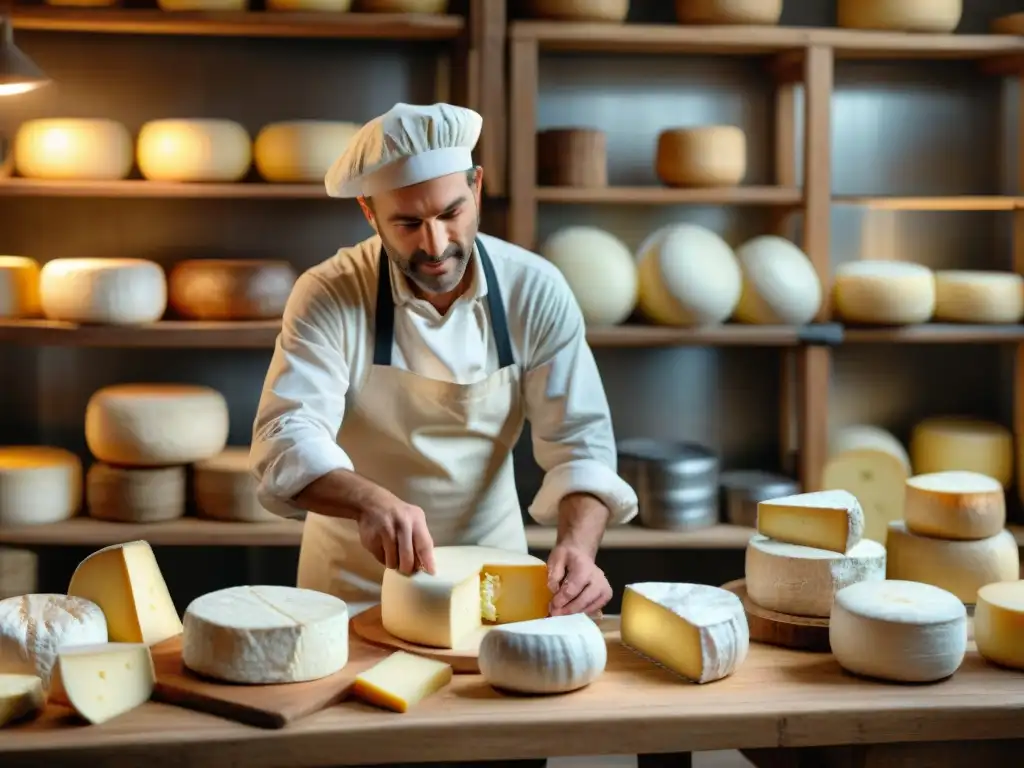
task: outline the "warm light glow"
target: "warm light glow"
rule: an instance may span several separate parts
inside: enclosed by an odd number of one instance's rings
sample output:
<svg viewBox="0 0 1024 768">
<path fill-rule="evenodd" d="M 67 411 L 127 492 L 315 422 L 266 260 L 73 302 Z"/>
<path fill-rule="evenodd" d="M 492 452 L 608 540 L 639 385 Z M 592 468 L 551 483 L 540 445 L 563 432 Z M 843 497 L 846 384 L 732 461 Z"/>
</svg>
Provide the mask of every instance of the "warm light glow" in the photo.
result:
<svg viewBox="0 0 1024 768">
<path fill-rule="evenodd" d="M 0 84 L 0 97 L 7 96 L 13 96 L 23 94 L 35 90 L 45 83 L 36 81 L 34 82 L 26 82 L 4 83 Z"/>
</svg>

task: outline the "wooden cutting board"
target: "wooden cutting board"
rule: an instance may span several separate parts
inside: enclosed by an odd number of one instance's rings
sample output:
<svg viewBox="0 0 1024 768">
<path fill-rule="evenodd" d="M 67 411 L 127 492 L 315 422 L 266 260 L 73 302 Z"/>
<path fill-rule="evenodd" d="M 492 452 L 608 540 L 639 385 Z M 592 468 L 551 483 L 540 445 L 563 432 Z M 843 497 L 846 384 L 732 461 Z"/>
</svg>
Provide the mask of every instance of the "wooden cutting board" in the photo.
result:
<svg viewBox="0 0 1024 768">
<path fill-rule="evenodd" d="M 388 650 L 374 647 L 358 641 L 350 642 L 349 661 L 345 668 L 332 676 L 315 681 L 289 684 L 251 685 L 226 683 L 202 677 L 185 668 L 181 659 L 181 635 L 151 647 L 157 680 L 152 699 L 181 707 L 205 712 L 236 721 L 264 728 L 282 728 L 295 721 L 337 703 L 346 697 L 356 676 L 390 654 Z"/>
<path fill-rule="evenodd" d="M 723 588 L 736 594 L 742 601 L 747 617 L 751 640 L 758 642 L 800 650 L 827 653 L 831 651 L 829 639 L 829 619 L 795 616 L 768 610 L 753 603 L 746 593 L 745 578 L 723 584 Z"/>
<path fill-rule="evenodd" d="M 479 645 L 490 627 L 486 625 L 466 641 L 463 645 L 456 649 L 437 648 L 410 643 L 394 636 L 385 629 L 382 622 L 381 607 L 378 605 L 361 612 L 352 618 L 351 623 L 352 630 L 364 640 L 392 651 L 401 650 L 451 665 L 454 673 L 474 674 L 479 673 Z"/>
</svg>

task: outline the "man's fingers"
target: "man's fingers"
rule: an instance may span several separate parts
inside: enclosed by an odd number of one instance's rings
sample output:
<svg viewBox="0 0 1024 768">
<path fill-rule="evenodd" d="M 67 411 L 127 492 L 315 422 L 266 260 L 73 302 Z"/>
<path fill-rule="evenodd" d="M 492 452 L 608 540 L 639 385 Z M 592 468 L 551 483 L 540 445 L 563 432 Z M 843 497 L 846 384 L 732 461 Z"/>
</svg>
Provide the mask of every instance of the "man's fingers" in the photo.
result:
<svg viewBox="0 0 1024 768">
<path fill-rule="evenodd" d="M 413 538 L 413 530 L 412 526 L 404 525 L 400 525 L 396 531 L 396 542 L 399 564 L 399 571 L 405 575 L 410 575 L 415 572 L 416 565 Z"/>
<path fill-rule="evenodd" d="M 589 569 L 581 568 L 576 570 L 569 570 L 568 574 L 557 593 L 553 596 L 552 603 L 553 608 L 560 609 L 578 597 L 584 590 L 587 586 L 589 579 Z"/>
<path fill-rule="evenodd" d="M 551 555 L 548 564 L 548 589 L 553 595 L 558 593 L 566 573 L 566 555 L 564 550 L 556 549 Z"/>
<path fill-rule="evenodd" d="M 559 608 L 558 613 L 562 615 L 578 613 L 589 613 L 603 605 L 600 601 L 604 598 L 604 585 L 599 581 L 588 584 L 576 597 Z"/>
<path fill-rule="evenodd" d="M 397 548 L 394 531 L 390 530 L 381 531 L 380 538 L 385 557 L 385 564 L 388 569 L 397 569 L 399 565 L 398 553 Z"/>
<path fill-rule="evenodd" d="M 413 545 L 416 555 L 417 562 L 420 567 L 429 574 L 435 574 L 435 565 L 433 553 L 433 543 L 425 522 L 415 526 L 413 532 Z"/>
</svg>

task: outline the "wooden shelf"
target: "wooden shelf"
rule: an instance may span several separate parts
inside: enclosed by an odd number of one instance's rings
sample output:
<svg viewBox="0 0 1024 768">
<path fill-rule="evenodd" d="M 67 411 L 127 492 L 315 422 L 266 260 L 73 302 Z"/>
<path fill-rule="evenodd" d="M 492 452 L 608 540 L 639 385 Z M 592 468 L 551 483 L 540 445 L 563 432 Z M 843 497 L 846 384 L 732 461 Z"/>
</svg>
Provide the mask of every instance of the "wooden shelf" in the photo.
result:
<svg viewBox="0 0 1024 768">
<path fill-rule="evenodd" d="M 906 211 L 1010 211 L 1024 207 L 1024 198 L 1014 196 L 978 195 L 979 196 L 917 197 L 885 196 L 835 196 L 831 199 L 834 204 L 863 206 L 872 209 Z"/>
<path fill-rule="evenodd" d="M 862 327 L 846 327 L 843 331 L 843 343 L 942 344 L 975 343 L 1015 343 L 1024 342 L 1024 325 L 969 325 L 934 323 L 927 323 L 913 326 L 872 328 Z"/>
<path fill-rule="evenodd" d="M 569 187 L 539 187 L 535 189 L 534 196 L 538 202 L 573 204 L 602 204 L 673 205 L 678 204 L 799 206 L 803 200 L 802 191 L 798 188 L 765 186 L 747 186 L 712 188 L 674 188 L 652 186 L 648 187 L 605 187 L 601 188 Z"/>
<path fill-rule="evenodd" d="M 796 346 L 799 342 L 800 328 L 787 326 L 762 326 L 731 324 L 695 329 L 640 325 L 636 324 L 591 329 L 586 333 L 590 346 L 597 348 L 638 348 L 692 346 Z"/>
<path fill-rule="evenodd" d="M 165 182 L 135 179 L 106 181 L 58 181 L 15 178 L 0 179 L 0 197 L 78 197 L 101 198 L 208 198 L 333 200 L 327 194 L 323 184 L 281 184 L 258 182 L 215 183 Z"/>
</svg>

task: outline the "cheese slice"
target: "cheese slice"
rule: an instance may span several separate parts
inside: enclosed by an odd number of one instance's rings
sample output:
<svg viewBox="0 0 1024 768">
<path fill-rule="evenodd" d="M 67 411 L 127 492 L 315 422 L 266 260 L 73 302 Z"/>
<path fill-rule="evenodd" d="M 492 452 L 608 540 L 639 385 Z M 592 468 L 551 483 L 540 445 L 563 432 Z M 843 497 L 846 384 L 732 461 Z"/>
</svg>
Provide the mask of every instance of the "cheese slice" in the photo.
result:
<svg viewBox="0 0 1024 768">
<path fill-rule="evenodd" d="M 81 562 L 73 573 L 67 594 L 91 600 L 101 608 L 106 618 L 110 641 L 117 642 L 156 644 L 181 633 L 182 624 L 150 545 L 144 540 L 109 546 L 92 553 Z"/>
<path fill-rule="evenodd" d="M 628 584 L 623 595 L 621 617 L 621 642 L 632 650 L 693 682 L 702 684 L 718 680 L 732 674 L 745 660 L 749 650 L 749 629 L 742 603 L 734 593 L 717 587 L 695 584 L 655 582 Z"/>
<path fill-rule="evenodd" d="M 607 646 L 602 632 L 593 620 L 582 614 L 570 614 L 502 625 L 491 629 L 481 643 L 479 654 L 480 672 L 489 684 L 499 689 L 528 694 L 549 694 L 569 692 L 589 685 L 603 673 L 607 660 Z"/>
<path fill-rule="evenodd" d="M 86 477 L 86 498 L 90 517 L 101 520 L 132 523 L 151 523 L 181 518 L 186 513 L 186 472 L 183 466 L 148 468 L 127 468 L 96 462 L 91 465 Z"/>
<path fill-rule="evenodd" d="M 884 580 L 886 573 L 886 549 L 881 543 L 867 539 L 862 540 L 845 554 L 834 551 L 780 542 L 755 533 L 746 548 L 745 577 L 747 595 L 752 602 L 766 609 L 785 614 L 813 617 L 829 617 L 835 593 L 846 586 L 866 580 Z"/>
<path fill-rule="evenodd" d="M 0 727 L 18 720 L 34 716 L 44 709 L 46 701 L 46 697 L 41 680 L 38 676 L 22 674 L 0 674 Z"/>
<path fill-rule="evenodd" d="M 979 653 L 986 659 L 996 664 L 1013 669 L 1024 670 L 1024 581 L 1018 579 L 1010 581 L 998 582 L 985 585 L 978 590 L 974 619 L 974 639 Z"/>
<path fill-rule="evenodd" d="M 196 511 L 199 517 L 232 522 L 263 522 L 280 520 L 278 516 L 267 510 L 259 503 L 257 493 L 257 481 L 249 470 L 249 448 L 232 446 L 225 449 L 217 455 L 194 464 L 193 470 Z"/>
<path fill-rule="evenodd" d="M 856 497 L 844 490 L 831 490 L 787 496 L 758 502 L 757 531 L 761 534 L 778 541 L 846 553 L 862 539 L 864 527 L 864 513 Z"/>
<path fill-rule="evenodd" d="M 235 683 L 259 684 L 290 683 L 320 679 L 343 669 L 348 661 L 349 612 L 345 602 L 334 596 L 312 590 L 283 586 L 240 586 L 220 590 L 197 597 L 185 610 L 183 631 L 182 660 L 186 667 L 206 676 Z"/>
<path fill-rule="evenodd" d="M 864 676 L 898 682 L 934 682 L 952 675 L 960 666 L 966 654 L 968 635 L 967 613 L 963 602 L 952 593 L 932 585 L 913 581 L 888 580 L 856 583 L 837 593 L 829 624 L 830 647 L 837 661 L 847 671 Z"/>
<path fill-rule="evenodd" d="M 904 518 L 908 531 L 919 535 L 958 540 L 973 540 L 989 538 L 1001 532 L 1006 524 L 1005 494 L 1002 484 L 993 478 L 979 473 L 966 471 L 948 471 L 919 475 L 908 479 L 906 486 Z"/>
<path fill-rule="evenodd" d="M 80 510 L 82 497 L 82 464 L 78 456 L 64 449 L 44 446 L 0 446 L 0 527 L 10 527 L 56 523 L 72 518 Z"/>
<path fill-rule="evenodd" d="M 0 255 L 0 319 L 17 319 L 37 317 L 41 312 L 39 293 L 39 284 L 40 266 L 36 260 L 26 257 Z"/>
<path fill-rule="evenodd" d="M 397 651 L 355 678 L 351 694 L 370 704 L 402 713 L 407 711 L 425 698 L 442 689 L 452 681 L 453 669 L 448 664 L 402 651 Z"/>
<path fill-rule="evenodd" d="M 100 724 L 130 711 L 150 700 L 155 684 L 155 671 L 149 646 L 142 643 L 106 643 L 66 648 L 61 650 L 54 676 L 53 700 L 67 702 L 79 715 L 92 724 Z"/>
<path fill-rule="evenodd" d="M 42 267 L 40 275 L 40 293 L 42 310 L 47 319 L 68 322 L 113 325 L 132 325 L 155 322 L 162 318 L 167 304 L 167 284 L 163 268 L 157 262 L 133 258 L 60 258 L 49 261 Z"/>
<path fill-rule="evenodd" d="M 990 476 L 998 480 L 1006 489 L 1012 484 L 1014 471 L 1014 453 L 1013 438 L 1009 429 L 1000 424 L 971 418 L 954 416 L 928 418 L 917 424 L 912 431 L 910 450 L 914 471 L 920 475 L 953 470 L 971 471 Z"/>
</svg>

